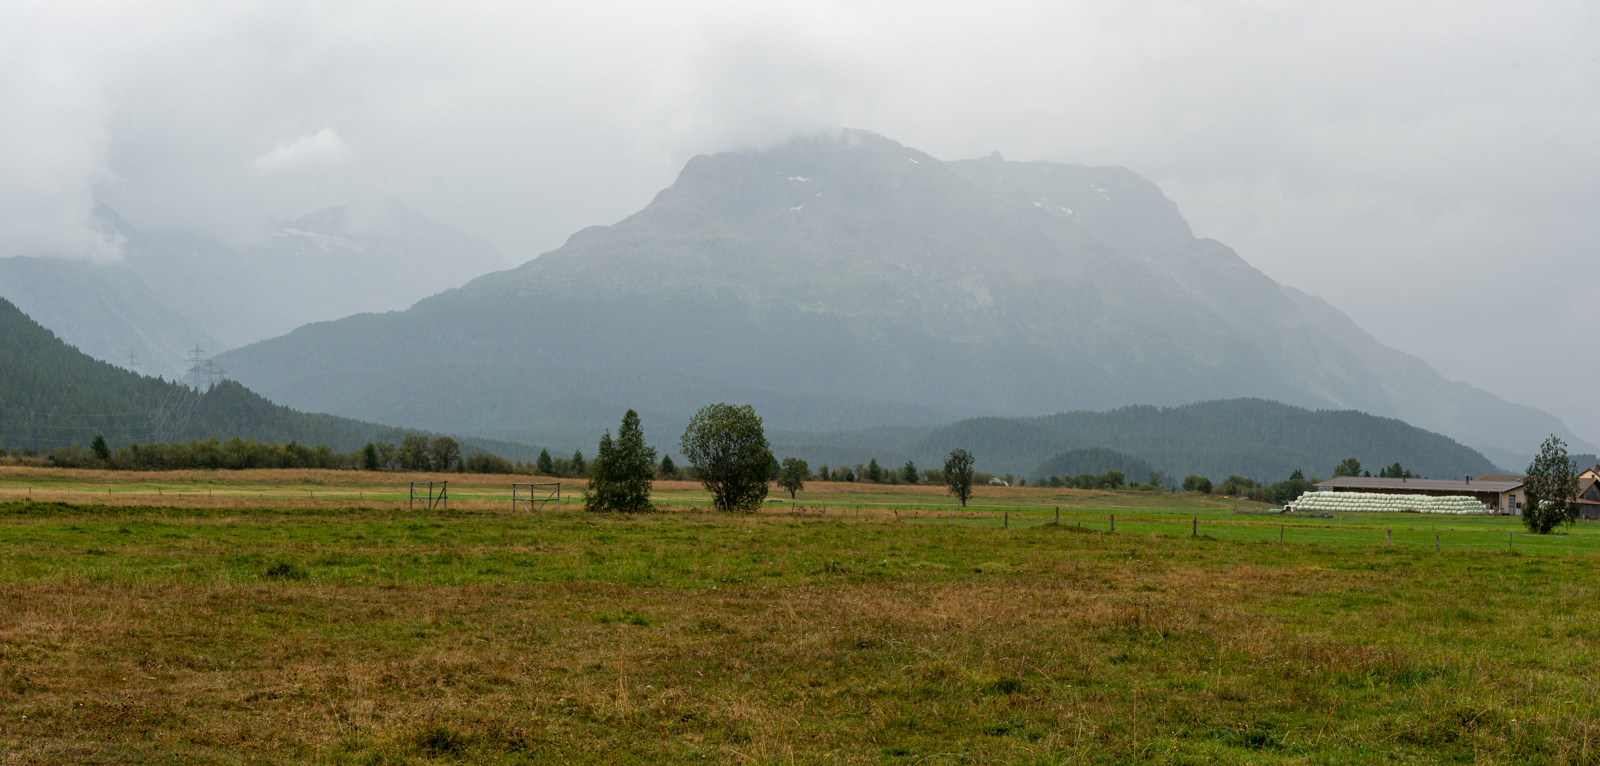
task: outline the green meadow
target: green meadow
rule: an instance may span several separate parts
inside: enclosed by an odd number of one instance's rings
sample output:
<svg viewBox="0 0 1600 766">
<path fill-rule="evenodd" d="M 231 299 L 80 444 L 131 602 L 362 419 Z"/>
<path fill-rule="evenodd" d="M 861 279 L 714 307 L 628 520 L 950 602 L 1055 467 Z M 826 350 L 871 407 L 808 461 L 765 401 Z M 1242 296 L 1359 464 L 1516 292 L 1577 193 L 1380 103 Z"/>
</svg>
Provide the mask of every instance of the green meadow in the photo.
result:
<svg viewBox="0 0 1600 766">
<path fill-rule="evenodd" d="M 202 477 L 170 484 L 183 504 L 160 505 L 125 485 L 131 504 L 47 498 L 0 502 L 0 764 L 141 762 L 222 764 L 577 763 L 1588 763 L 1600 760 L 1595 648 L 1600 636 L 1599 530 L 1585 524 L 1542 539 L 1519 534 L 1515 519 L 1479 517 L 1286 518 L 1222 499 L 1125 492 L 996 491 L 962 511 L 935 493 L 856 489 L 811 493 L 748 516 L 706 512 L 688 487 L 663 487 L 667 510 L 631 517 L 587 513 L 571 505 L 530 514 L 489 496 L 451 508 L 408 511 L 391 486 L 371 488 L 380 499 L 298 499 L 299 484 L 280 477 L 281 499 L 252 508 L 238 476 L 226 503 L 204 504 Z"/>
</svg>

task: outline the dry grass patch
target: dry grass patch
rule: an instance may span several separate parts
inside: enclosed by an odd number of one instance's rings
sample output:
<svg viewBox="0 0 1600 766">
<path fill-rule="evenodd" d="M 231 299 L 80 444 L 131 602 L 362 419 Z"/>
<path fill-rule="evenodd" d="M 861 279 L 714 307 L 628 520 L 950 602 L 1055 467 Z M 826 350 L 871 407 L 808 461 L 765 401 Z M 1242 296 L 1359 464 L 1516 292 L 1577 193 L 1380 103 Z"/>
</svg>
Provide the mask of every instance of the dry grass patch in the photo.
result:
<svg viewBox="0 0 1600 766">
<path fill-rule="evenodd" d="M 386 511 L 218 516 L 154 524 L 138 508 L 73 517 L 0 519 L 0 764 L 65 762 L 320 763 L 756 762 L 765 763 L 1370 762 L 1376 760 L 1583 763 L 1594 759 L 1593 636 L 1577 627 L 1600 616 L 1585 560 L 1544 560 L 1532 569 L 1517 557 L 1422 557 L 1387 549 L 1331 550 L 1076 533 L 1054 527 L 1011 530 L 665 513 L 645 517 L 398 515 Z"/>
</svg>

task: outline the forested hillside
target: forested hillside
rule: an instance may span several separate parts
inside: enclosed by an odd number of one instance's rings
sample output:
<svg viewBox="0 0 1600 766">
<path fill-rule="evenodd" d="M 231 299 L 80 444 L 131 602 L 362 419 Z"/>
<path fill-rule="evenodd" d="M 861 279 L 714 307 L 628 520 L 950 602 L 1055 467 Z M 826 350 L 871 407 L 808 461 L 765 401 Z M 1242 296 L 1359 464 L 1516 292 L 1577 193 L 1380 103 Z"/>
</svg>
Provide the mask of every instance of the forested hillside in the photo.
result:
<svg viewBox="0 0 1600 766">
<path fill-rule="evenodd" d="M 972 418 L 934 429 L 902 428 L 821 434 L 775 433 L 775 450 L 819 463 L 866 462 L 858 456 L 875 457 L 884 465 L 913 460 L 920 466 L 937 467 L 952 448 L 965 448 L 976 456 L 980 471 L 1018 474 L 1035 480 L 1064 472 L 1044 462 L 1064 452 L 1100 448 L 1132 455 L 1169 477 L 1200 475 L 1219 481 L 1233 474 L 1262 481 L 1278 481 L 1299 469 L 1308 476 L 1329 477 L 1339 461 L 1352 457 L 1374 469 L 1398 462 L 1416 474 L 1441 478 L 1501 472 L 1487 458 L 1447 437 L 1417 428 L 1398 420 L 1351 411 L 1311 410 L 1260 399 L 1233 399 L 1175 407 L 1131 406 L 1105 412 L 1076 411 L 1035 418 Z"/>
<path fill-rule="evenodd" d="M 1118 471 L 1130 482 L 1150 482 L 1150 474 L 1159 472 L 1145 460 L 1113 450 L 1102 448 L 1085 448 L 1066 451 L 1053 456 L 1039 465 L 1027 479 L 1034 482 L 1041 482 L 1056 477 L 1067 479 L 1087 475 L 1099 476 L 1109 471 Z M 1169 480 L 1175 477 L 1161 477 Z"/>
<path fill-rule="evenodd" d="M 352 451 L 369 442 L 397 443 L 414 431 L 328 415 L 304 413 L 275 404 L 233 381 L 223 381 L 203 393 L 158 377 L 143 376 L 94 359 L 66 344 L 21 312 L 16 306 L 0 298 L 0 416 L 0 447 L 40 448 L 61 447 L 74 443 L 86 446 L 99 433 L 112 445 L 178 440 L 238 437 L 276 443 L 326 444 L 335 451 Z M 533 461 L 539 449 L 524 445 L 480 439 L 463 439 L 463 450 L 490 452 L 509 459 Z"/>
</svg>

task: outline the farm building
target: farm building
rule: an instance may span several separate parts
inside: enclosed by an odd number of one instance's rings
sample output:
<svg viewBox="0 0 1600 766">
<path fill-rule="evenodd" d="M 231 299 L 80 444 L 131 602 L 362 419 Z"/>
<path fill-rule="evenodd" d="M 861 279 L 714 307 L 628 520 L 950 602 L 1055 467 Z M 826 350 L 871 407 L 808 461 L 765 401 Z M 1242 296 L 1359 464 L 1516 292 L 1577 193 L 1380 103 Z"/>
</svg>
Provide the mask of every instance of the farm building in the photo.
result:
<svg viewBox="0 0 1600 766">
<path fill-rule="evenodd" d="M 1520 515 L 1522 477 L 1502 477 L 1454 480 L 1407 478 L 1353 477 L 1336 477 L 1315 485 L 1321 491 L 1367 493 L 1389 495 L 1417 495 L 1431 497 L 1469 497 L 1501 514 Z"/>
<path fill-rule="evenodd" d="M 1584 519 L 1600 519 L 1600 465 L 1582 470 L 1578 475 L 1579 483 L 1577 502 L 1580 506 L 1580 517 Z M 1513 481 L 1518 483 L 1518 487 L 1510 493 L 1517 507 L 1521 506 L 1525 499 L 1520 485 L 1524 477 L 1520 475 L 1482 475 L 1476 481 Z"/>
<path fill-rule="evenodd" d="M 1524 477 L 1517 475 L 1483 475 L 1476 479 L 1448 480 L 1410 478 L 1338 477 L 1319 483 L 1317 487 L 1319 491 L 1354 492 L 1393 495 L 1418 495 L 1434 497 L 1470 496 L 1502 515 L 1519 515 L 1526 499 L 1522 487 Z M 1600 466 L 1581 472 L 1578 499 L 1581 519 L 1600 519 Z"/>
<path fill-rule="evenodd" d="M 1580 514 L 1583 519 L 1600 519 L 1600 465 L 1581 473 L 1579 477 L 1579 491 L 1577 501 L 1581 505 Z"/>
</svg>

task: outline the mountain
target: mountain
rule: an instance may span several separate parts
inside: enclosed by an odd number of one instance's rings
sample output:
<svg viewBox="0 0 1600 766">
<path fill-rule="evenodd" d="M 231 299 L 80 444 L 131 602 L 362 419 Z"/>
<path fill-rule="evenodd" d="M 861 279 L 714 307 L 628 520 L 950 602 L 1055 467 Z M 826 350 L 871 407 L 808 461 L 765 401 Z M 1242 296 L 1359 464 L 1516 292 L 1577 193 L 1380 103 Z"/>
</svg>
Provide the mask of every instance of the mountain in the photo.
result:
<svg viewBox="0 0 1600 766">
<path fill-rule="evenodd" d="M 1553 417 L 1444 379 L 1423 362 L 1381 345 L 1326 303 L 1275 283 L 1217 241 L 1197 238 L 1156 186 L 1126 170 L 987 158 L 947 163 L 870 132 L 847 131 L 794 140 L 773 149 L 695 157 L 646 208 L 614 225 L 579 230 L 564 246 L 512 270 L 490 274 L 396 312 L 315 324 L 225 355 L 226 366 L 274 399 L 349 416 L 547 443 L 587 446 L 629 406 L 672 435 L 698 406 L 721 399 L 753 404 L 776 429 L 823 431 L 874 425 L 928 426 L 977 415 L 1009 416 L 1254 396 L 1312 408 L 1359 409 L 1458 437 L 1469 444 L 1530 452 L 1548 432 L 1587 448 Z"/>
<path fill-rule="evenodd" d="M 202 392 L 152 376 L 141 375 L 92 358 L 66 344 L 8 301 L 0 301 L 0 401 L 0 447 L 63 447 L 73 443 L 86 446 L 100 433 L 113 445 L 179 440 L 239 437 L 274 443 L 326 444 L 337 452 L 352 452 L 368 442 L 397 443 L 413 431 L 327 415 L 300 412 L 274 404 L 234 381 L 224 381 Z M 460 440 L 465 453 L 481 451 L 530 462 L 537 457 L 538 447 L 471 438 Z"/>
<path fill-rule="evenodd" d="M 509 265 L 488 243 L 434 221 L 394 200 L 371 207 L 340 206 L 291 220 L 272 222 L 257 241 L 239 248 L 191 232 L 142 232 L 103 204 L 95 211 L 103 225 L 119 234 L 125 243 L 123 260 L 103 265 L 65 258 L 0 257 L 0 293 L 67 341 L 94 357 L 127 367 L 130 353 L 142 359 L 141 371 L 174 376 L 189 368 L 189 350 L 196 346 L 215 352 L 286 333 L 302 324 L 366 312 L 402 309 L 422 298 Z"/>
<path fill-rule="evenodd" d="M 1420 475 L 1442 478 L 1500 472 L 1491 461 L 1478 452 L 1451 439 L 1390 418 L 1382 418 L 1355 411 L 1310 410 L 1260 399 L 1237 399 L 1205 402 L 1170 408 L 1136 405 L 1105 412 L 1082 411 L 1027 418 L 972 418 L 936 428 L 873 429 L 822 434 L 774 433 L 772 439 L 777 455 L 801 457 L 813 465 L 854 465 L 874 458 L 884 465 L 900 465 L 910 459 L 923 468 L 938 467 L 953 448 L 973 452 L 981 471 L 1019 474 L 1032 480 L 1116 469 L 1141 482 L 1152 468 L 1171 478 L 1198 474 L 1220 481 L 1233 474 L 1267 482 L 1285 479 L 1295 470 L 1326 479 L 1343 459 L 1355 457 L 1371 470 L 1398 462 Z M 1150 466 L 1116 461 L 1130 456 Z"/>
<path fill-rule="evenodd" d="M 192 347 L 220 350 L 227 346 L 186 317 L 166 305 L 126 263 L 104 264 L 58 258 L 0 257 L 0 295 L 10 299 L 23 312 L 91 356 L 132 370 L 172 376 L 187 368 L 186 356 Z"/>
</svg>

